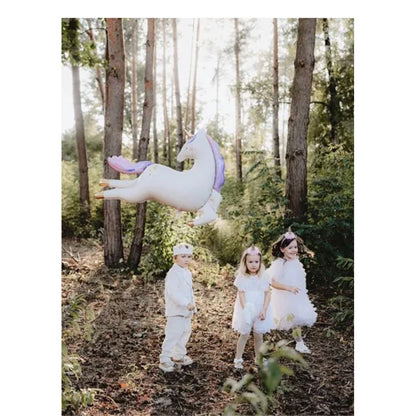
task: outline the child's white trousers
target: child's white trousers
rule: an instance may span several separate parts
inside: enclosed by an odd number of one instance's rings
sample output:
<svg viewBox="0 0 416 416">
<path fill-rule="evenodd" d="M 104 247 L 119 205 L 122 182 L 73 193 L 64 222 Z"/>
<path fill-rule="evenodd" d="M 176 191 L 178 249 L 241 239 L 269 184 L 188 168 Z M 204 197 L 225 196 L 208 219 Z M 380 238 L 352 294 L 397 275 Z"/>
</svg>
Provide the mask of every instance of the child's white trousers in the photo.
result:
<svg viewBox="0 0 416 416">
<path fill-rule="evenodd" d="M 186 346 L 191 334 L 191 317 L 175 316 L 168 316 L 165 331 L 165 338 L 162 347 L 162 351 L 160 357 L 160 362 L 170 362 L 172 357 L 176 359 L 183 359 L 187 351 Z"/>
</svg>

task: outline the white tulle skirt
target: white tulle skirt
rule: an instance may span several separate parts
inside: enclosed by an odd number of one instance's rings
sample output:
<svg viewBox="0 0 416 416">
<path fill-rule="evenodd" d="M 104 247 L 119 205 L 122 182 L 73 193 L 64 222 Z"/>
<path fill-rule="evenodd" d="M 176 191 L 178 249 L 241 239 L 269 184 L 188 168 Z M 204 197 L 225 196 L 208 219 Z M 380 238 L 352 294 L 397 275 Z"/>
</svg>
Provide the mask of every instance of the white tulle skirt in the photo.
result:
<svg viewBox="0 0 416 416">
<path fill-rule="evenodd" d="M 301 290 L 296 295 L 286 290 L 272 289 L 271 300 L 274 321 L 278 330 L 289 330 L 301 326 L 311 327 L 316 321 L 317 317 L 316 309 L 308 297 L 308 292 L 306 288 L 306 274 L 302 265 L 297 259 L 286 261 L 282 259 L 277 259 L 267 271 L 274 280 L 285 285 L 298 287 Z"/>
</svg>

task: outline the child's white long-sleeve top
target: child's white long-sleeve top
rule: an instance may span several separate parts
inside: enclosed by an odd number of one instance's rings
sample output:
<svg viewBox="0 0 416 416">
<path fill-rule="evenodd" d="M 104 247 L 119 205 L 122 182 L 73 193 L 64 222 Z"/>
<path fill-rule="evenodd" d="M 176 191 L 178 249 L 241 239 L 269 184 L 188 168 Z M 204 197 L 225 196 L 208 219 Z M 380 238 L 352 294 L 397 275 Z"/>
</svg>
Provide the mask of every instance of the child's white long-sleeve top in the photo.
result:
<svg viewBox="0 0 416 416">
<path fill-rule="evenodd" d="M 194 313 L 188 310 L 187 305 L 190 303 L 195 304 L 192 283 L 192 273 L 187 269 L 174 264 L 168 272 L 165 281 L 165 316 L 180 316 L 189 317 Z"/>
</svg>

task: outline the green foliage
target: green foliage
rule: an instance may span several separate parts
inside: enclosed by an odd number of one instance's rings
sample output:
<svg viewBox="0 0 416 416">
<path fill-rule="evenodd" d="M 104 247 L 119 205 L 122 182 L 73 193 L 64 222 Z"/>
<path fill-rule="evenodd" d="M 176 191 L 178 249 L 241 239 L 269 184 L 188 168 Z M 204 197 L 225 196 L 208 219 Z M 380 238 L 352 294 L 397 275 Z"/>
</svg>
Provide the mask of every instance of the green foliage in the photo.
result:
<svg viewBox="0 0 416 416">
<path fill-rule="evenodd" d="M 221 219 L 214 228 L 213 234 L 218 233 L 220 239 L 211 241 L 219 243 L 213 248 L 216 252 L 221 250 L 228 255 L 218 257 L 227 261 L 238 262 L 243 249 L 254 243 L 259 246 L 263 252 L 267 252 L 271 244 L 282 231 L 284 216 L 284 183 L 276 174 L 272 165 L 271 159 L 261 152 L 246 152 L 245 156 L 250 162 L 249 168 L 245 172 L 243 185 L 239 184 L 236 179 L 228 177 L 222 191 L 223 199 L 219 212 Z"/>
<path fill-rule="evenodd" d="M 80 19 L 72 18 L 63 18 L 61 28 L 61 59 L 63 64 L 70 63 L 76 66 L 87 66 L 92 67 L 103 62 L 99 58 L 95 50 L 95 45 L 89 38 L 86 33 L 86 28 L 83 27 Z"/>
<path fill-rule="evenodd" d="M 62 411 L 64 412 L 70 409 L 77 410 L 82 407 L 86 407 L 93 404 L 97 389 L 77 389 L 74 385 L 73 379 L 78 380 L 82 373 L 80 362 L 82 358 L 75 354 L 69 355 L 66 344 L 62 341 L 62 374 L 61 378 L 62 382 Z"/>
<path fill-rule="evenodd" d="M 224 383 L 223 390 L 234 394 L 236 398 L 233 403 L 226 407 L 223 414 L 228 416 L 235 415 L 239 415 L 238 408 L 241 403 L 248 403 L 253 409 L 256 415 L 268 415 L 268 410 L 270 405 L 275 403 L 275 395 L 278 391 L 283 375 L 293 376 L 293 371 L 281 362 L 289 360 L 289 361 L 298 362 L 302 365 L 306 365 L 306 363 L 301 355 L 292 348 L 288 347 L 286 341 L 283 340 L 278 342 L 275 347 L 268 343 L 263 344 L 260 350 L 257 364 L 259 368 L 259 372 L 254 375 L 247 372 L 239 382 L 230 378 Z"/>
<path fill-rule="evenodd" d="M 91 306 L 89 306 L 83 297 L 79 295 L 69 298 L 67 303 L 62 310 L 62 328 L 63 336 L 66 340 L 83 334 L 84 339 L 88 341 L 90 340 L 93 332 L 93 328 L 92 324 L 95 319 L 94 311 Z"/>
<path fill-rule="evenodd" d="M 144 236 L 142 257 L 140 269 L 147 280 L 152 280 L 156 278 L 164 276 L 173 263 L 173 247 L 180 242 L 184 241 L 195 246 L 197 251 L 200 245 L 198 241 L 198 236 L 202 233 L 206 226 L 192 228 L 187 225 L 193 215 L 189 213 L 182 213 L 178 219 L 175 218 L 176 213 L 174 209 L 156 202 L 148 202 L 147 207 L 145 236 Z M 126 243 L 130 244 L 129 239 L 133 237 L 132 230 L 126 238 Z"/>
<path fill-rule="evenodd" d="M 304 239 L 308 247 L 314 251 L 316 256 L 308 265 L 312 284 L 320 285 L 332 283 L 335 276 L 339 275 L 342 269 L 336 260 L 339 256 L 353 258 L 354 222 L 354 178 L 353 155 L 342 146 L 329 146 L 325 148 L 317 148 L 313 155 L 313 163 L 309 170 L 309 183 L 307 224 L 293 224 L 292 228 Z"/>
<path fill-rule="evenodd" d="M 84 120 L 84 125 L 86 141 L 86 146 L 88 161 L 90 162 L 100 157 L 103 149 L 102 141 L 104 134 L 101 126 L 98 125 L 94 112 L 83 112 Z M 72 129 L 64 132 L 62 136 L 61 155 L 62 160 L 69 161 L 78 161 L 76 146 L 76 140 L 75 129 Z"/>
<path fill-rule="evenodd" d="M 354 278 L 351 274 L 350 276 L 340 276 L 333 280 L 336 285 L 337 292 L 336 296 L 330 299 L 330 305 L 333 309 L 333 318 L 336 326 L 343 325 L 352 325 L 354 318 Z M 337 264 L 342 270 L 346 271 L 353 272 L 354 261 L 350 258 L 345 258 L 341 256 L 337 258 Z"/>
<path fill-rule="evenodd" d="M 79 191 L 78 166 L 76 161 L 62 161 L 61 182 L 62 186 L 61 201 L 62 235 L 65 236 L 87 237 L 98 237 L 103 226 L 102 202 L 96 200 L 90 196 L 90 205 L 91 217 L 87 220 L 83 217 L 82 212 L 81 205 L 79 201 Z M 97 156 L 89 162 L 89 189 L 94 191 L 102 175 L 102 167 L 101 162 Z"/>
<path fill-rule="evenodd" d="M 77 389 L 74 384 L 79 379 L 82 374 L 81 364 L 82 360 L 80 356 L 74 353 L 70 354 L 66 342 L 79 334 L 83 334 L 85 340 L 90 340 L 93 331 L 92 324 L 95 318 L 94 313 L 92 308 L 88 306 L 84 298 L 80 295 L 69 298 L 67 303 L 62 310 L 62 335 L 63 339 L 62 346 L 62 410 L 65 411 L 69 409 L 77 410 L 81 407 L 85 407 L 93 403 L 97 389 Z"/>
</svg>

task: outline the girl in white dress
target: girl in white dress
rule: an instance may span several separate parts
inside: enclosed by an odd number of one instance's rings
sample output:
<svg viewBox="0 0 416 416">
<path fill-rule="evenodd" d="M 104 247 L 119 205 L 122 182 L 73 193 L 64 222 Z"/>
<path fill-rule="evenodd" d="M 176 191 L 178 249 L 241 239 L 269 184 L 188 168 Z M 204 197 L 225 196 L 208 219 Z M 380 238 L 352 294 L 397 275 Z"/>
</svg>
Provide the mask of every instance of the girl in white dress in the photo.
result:
<svg viewBox="0 0 416 416">
<path fill-rule="evenodd" d="M 271 278 L 272 293 L 271 294 L 271 303 L 273 312 L 274 320 L 279 330 L 288 330 L 292 329 L 292 335 L 296 342 L 295 349 L 302 353 L 311 353 L 310 349 L 306 346 L 302 338 L 301 326 L 306 326 L 310 327 L 316 322 L 317 314 L 313 305 L 309 299 L 306 284 L 306 274 L 302 264 L 298 258 L 298 252 L 308 252 L 301 239 L 291 232 L 287 232 L 278 239 L 272 246 L 272 255 L 277 258 L 267 271 Z"/>
<path fill-rule="evenodd" d="M 273 322 L 272 311 L 270 305 L 270 279 L 265 271 L 260 250 L 257 247 L 253 246 L 244 251 L 241 259 L 239 268 L 236 273 L 236 277 L 234 283 L 238 290 L 235 302 L 232 320 L 232 328 L 240 334 L 237 342 L 235 359 L 234 360 L 234 368 L 243 369 L 243 360 L 242 356 L 251 331 L 253 331 L 255 355 L 257 360 L 259 350 L 263 342 L 263 334 L 268 332 L 275 327 Z"/>
</svg>

